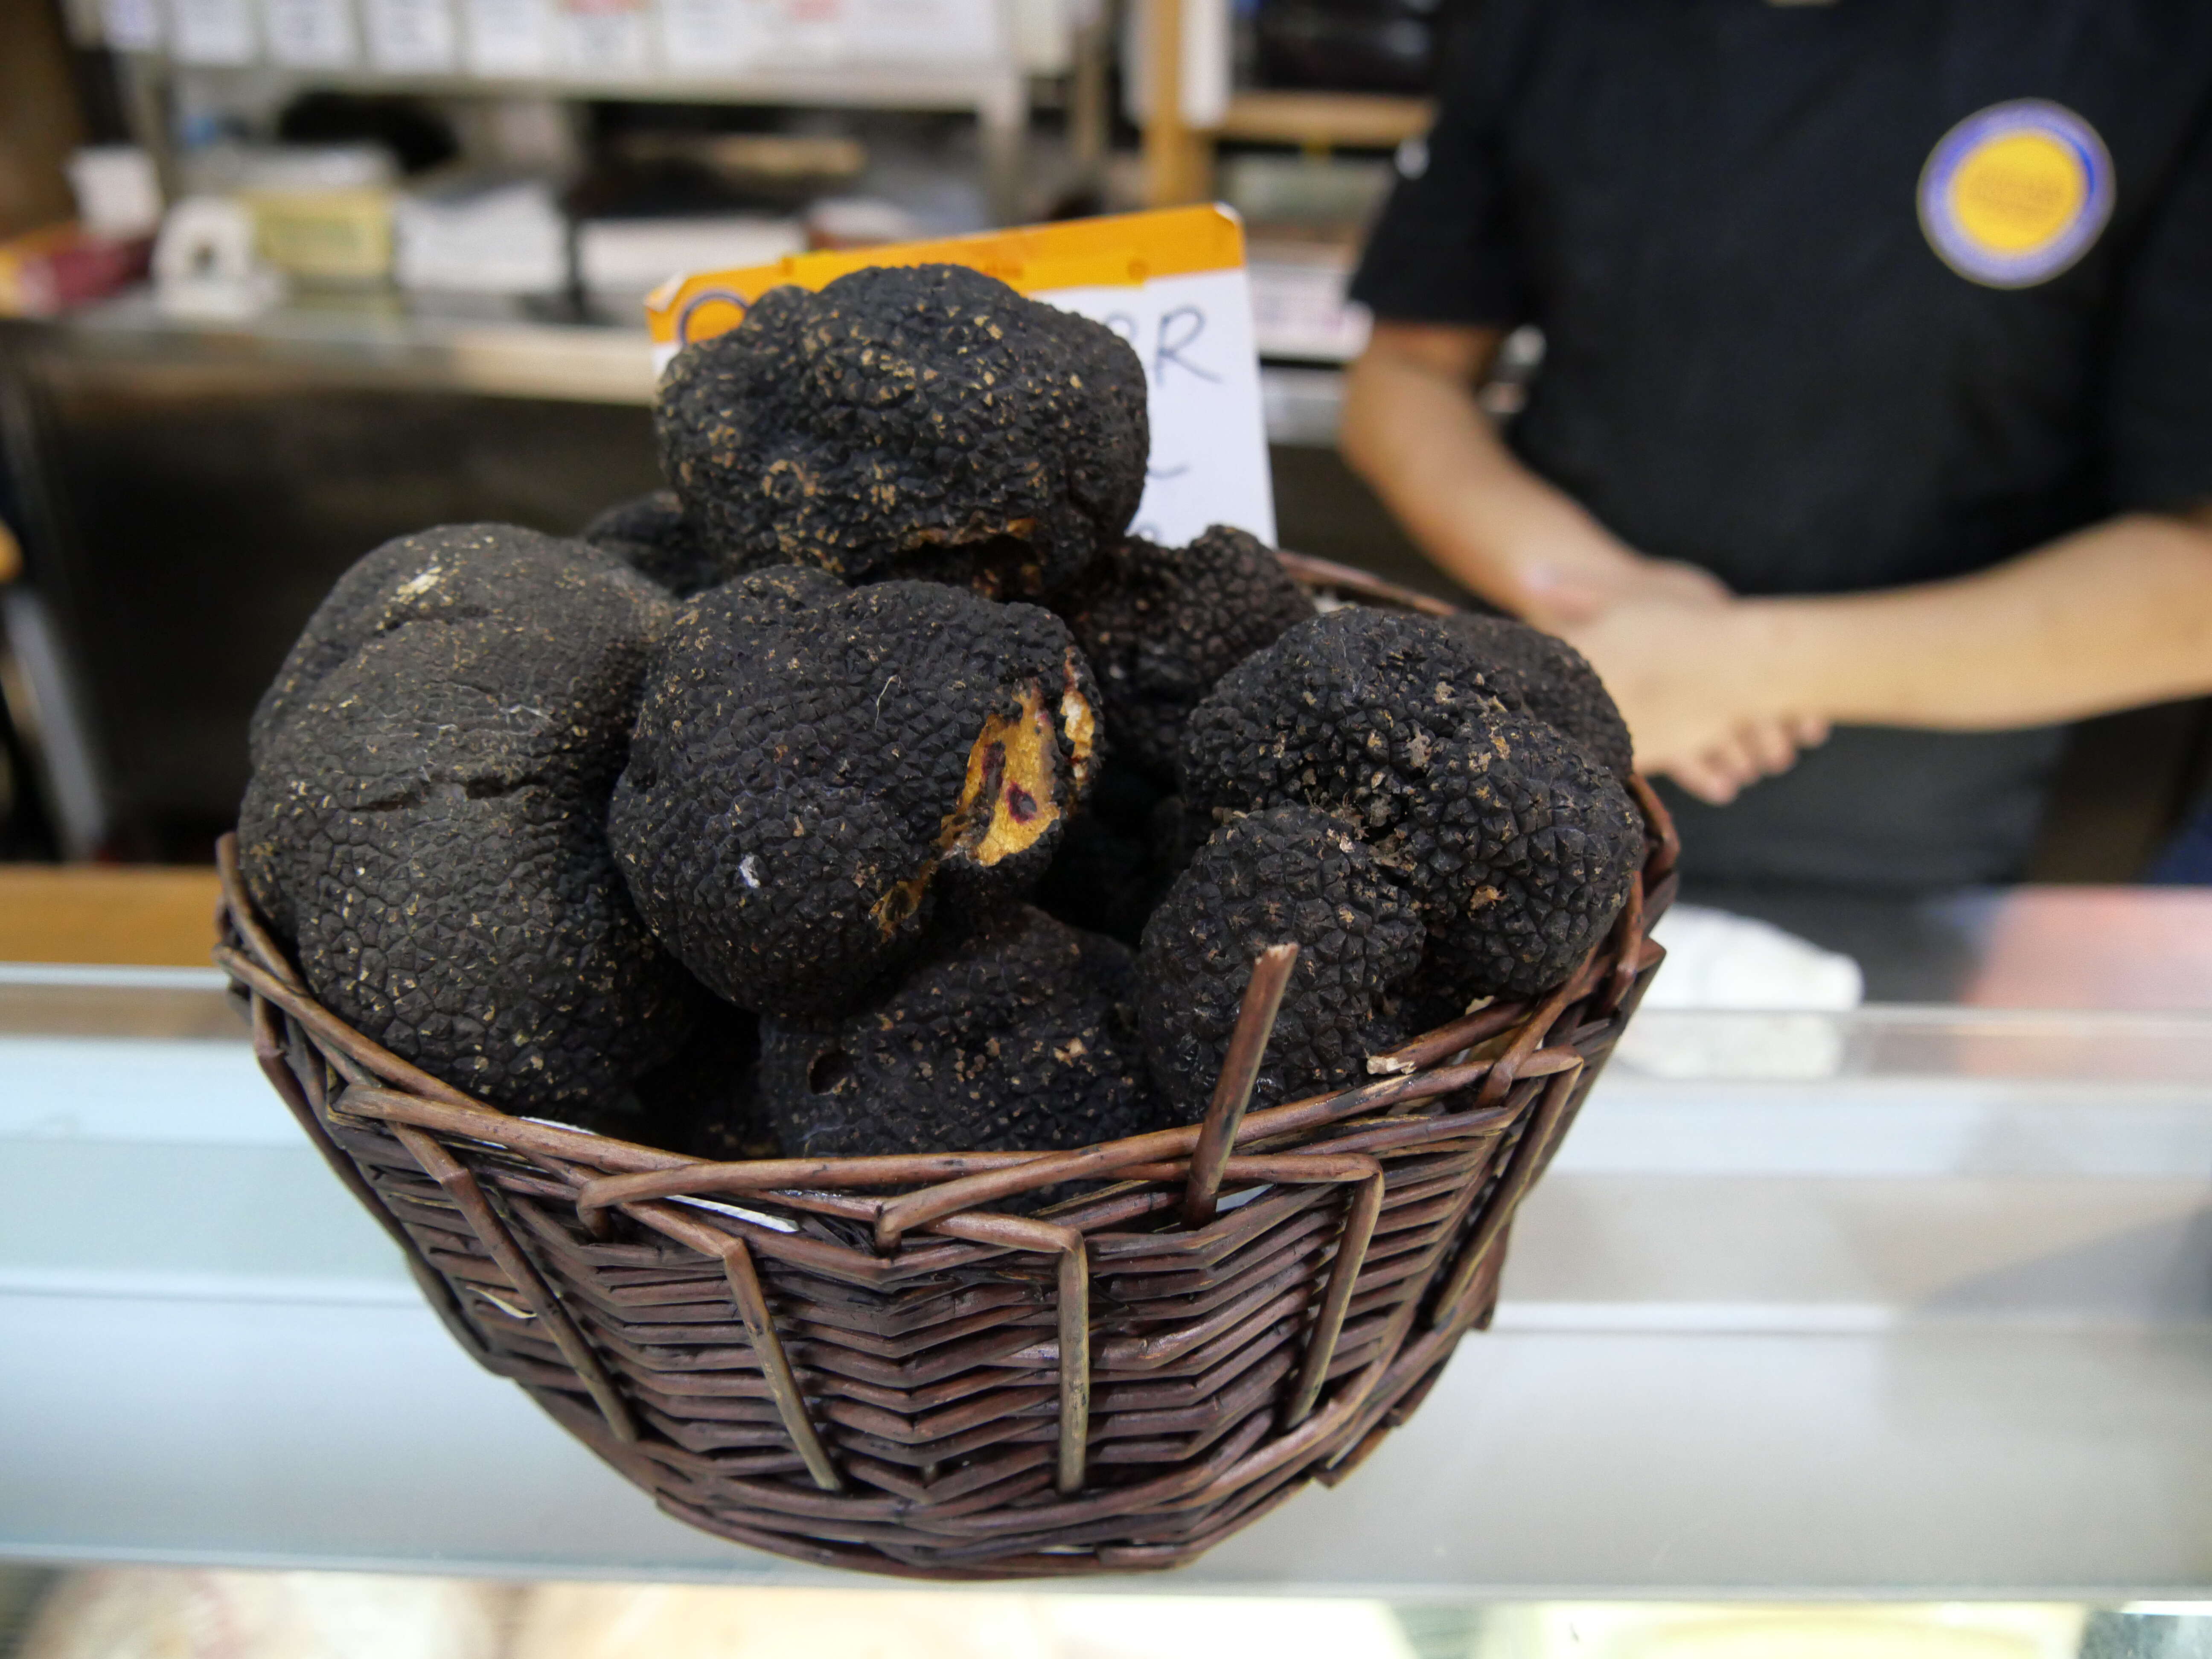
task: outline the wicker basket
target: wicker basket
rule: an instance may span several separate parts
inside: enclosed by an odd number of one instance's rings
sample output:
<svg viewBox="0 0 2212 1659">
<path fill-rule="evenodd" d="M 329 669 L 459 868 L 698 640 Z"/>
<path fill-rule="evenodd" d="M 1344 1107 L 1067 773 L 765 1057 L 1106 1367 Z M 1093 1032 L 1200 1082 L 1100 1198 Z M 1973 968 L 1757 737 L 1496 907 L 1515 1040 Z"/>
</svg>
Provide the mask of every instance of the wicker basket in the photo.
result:
<svg viewBox="0 0 2212 1659">
<path fill-rule="evenodd" d="M 1243 1110 L 1296 947 L 1277 947 L 1259 960 L 1204 1122 L 1065 1153 L 960 1154 L 714 1164 L 500 1113 L 386 1052 L 319 1005 L 252 911 L 226 837 L 219 960 L 247 1008 L 260 1065 L 335 1172 L 391 1235 L 454 1338 L 678 1517 L 729 1540 L 820 1565 L 943 1580 L 1158 1569 L 1183 1563 L 1316 1479 L 1334 1485 L 1417 1407 L 1464 1333 L 1487 1324 L 1512 1213 L 1556 1149 L 1662 955 L 1644 933 L 1672 896 L 1674 842 L 1663 806 L 1637 781 L 1650 833 L 1646 865 L 1613 931 L 1565 985 L 1538 1002 L 1489 1006 L 1376 1060 L 1365 1085 L 1249 1114 Z M 1355 572 L 1285 558 L 1312 585 L 1435 609 Z M 1058 1201 L 1020 1215 L 1002 1206 L 1050 1188 Z"/>
</svg>

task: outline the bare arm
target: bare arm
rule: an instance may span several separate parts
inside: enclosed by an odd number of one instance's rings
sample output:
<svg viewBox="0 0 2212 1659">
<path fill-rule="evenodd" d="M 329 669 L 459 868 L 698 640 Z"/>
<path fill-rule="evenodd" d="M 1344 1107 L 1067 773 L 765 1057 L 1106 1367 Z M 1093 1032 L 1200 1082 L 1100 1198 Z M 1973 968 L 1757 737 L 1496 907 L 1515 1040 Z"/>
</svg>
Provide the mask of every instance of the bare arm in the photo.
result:
<svg viewBox="0 0 2212 1659">
<path fill-rule="evenodd" d="M 1618 540 L 1570 497 L 1529 471 L 1507 447 L 1475 398 L 1503 338 L 1495 328 L 1380 322 L 1348 376 L 1340 443 L 1344 453 L 1431 560 L 1474 592 L 1541 626 L 1558 627 L 1632 596 L 1719 601 L 1727 590 L 1701 570 L 1645 557 Z"/>
<path fill-rule="evenodd" d="M 1530 472 L 1508 448 L 1475 398 L 1502 339 L 1496 329 L 1382 322 L 1349 374 L 1340 442 L 1345 453 L 1431 559 L 1473 592 L 1539 626 L 1562 632 L 1627 603 L 1720 609 L 1729 602 L 1728 589 L 1701 569 L 1644 556 L 1617 539 L 1568 495 Z M 1634 706 L 1623 699 L 1644 770 L 1667 771 L 1705 799 L 1723 802 L 1759 775 L 1786 769 L 1801 745 L 1822 742 L 1827 729 L 1818 719 L 1708 719 L 1687 734 L 1668 729 L 1663 748 L 1649 744 Z"/>
<path fill-rule="evenodd" d="M 2212 693 L 2212 504 L 2185 516 L 2133 514 L 2115 518 L 1966 578 L 1862 594 L 1740 600 L 1715 609 L 1631 602 L 1566 630 L 1603 674 L 1628 714 L 1641 763 L 1664 769 L 1671 757 L 1697 750 L 1717 723 L 1796 717 L 1952 730 L 1990 730 L 2073 719 L 2156 701 Z"/>
</svg>

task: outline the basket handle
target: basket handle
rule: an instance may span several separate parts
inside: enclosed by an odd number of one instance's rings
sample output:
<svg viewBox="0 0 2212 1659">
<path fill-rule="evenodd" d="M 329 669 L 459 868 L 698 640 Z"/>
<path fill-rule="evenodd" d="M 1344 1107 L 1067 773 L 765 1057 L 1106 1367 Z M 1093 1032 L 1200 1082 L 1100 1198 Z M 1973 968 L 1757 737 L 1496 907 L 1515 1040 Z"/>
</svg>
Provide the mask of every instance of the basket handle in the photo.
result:
<svg viewBox="0 0 2212 1659">
<path fill-rule="evenodd" d="M 1187 1227 L 1200 1227 L 1212 1219 L 1223 1173 L 1255 1087 L 1257 1075 L 1299 951 L 1297 943 L 1281 943 L 1265 948 L 1256 958 L 1192 1158 L 1182 1209 L 1182 1220 Z"/>
</svg>

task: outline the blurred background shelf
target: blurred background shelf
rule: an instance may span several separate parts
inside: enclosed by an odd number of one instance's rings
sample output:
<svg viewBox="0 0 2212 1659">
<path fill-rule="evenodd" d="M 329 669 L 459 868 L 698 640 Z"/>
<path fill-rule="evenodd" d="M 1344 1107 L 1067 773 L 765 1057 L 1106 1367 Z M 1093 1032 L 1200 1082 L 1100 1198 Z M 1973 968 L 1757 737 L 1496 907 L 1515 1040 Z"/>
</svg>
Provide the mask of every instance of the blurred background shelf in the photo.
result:
<svg viewBox="0 0 2212 1659">
<path fill-rule="evenodd" d="M 1218 138 L 1298 145 L 1389 149 L 1426 132 L 1435 115 L 1431 100 L 1406 95 L 1285 90 L 1249 90 L 1233 93 L 1215 135 Z"/>
</svg>

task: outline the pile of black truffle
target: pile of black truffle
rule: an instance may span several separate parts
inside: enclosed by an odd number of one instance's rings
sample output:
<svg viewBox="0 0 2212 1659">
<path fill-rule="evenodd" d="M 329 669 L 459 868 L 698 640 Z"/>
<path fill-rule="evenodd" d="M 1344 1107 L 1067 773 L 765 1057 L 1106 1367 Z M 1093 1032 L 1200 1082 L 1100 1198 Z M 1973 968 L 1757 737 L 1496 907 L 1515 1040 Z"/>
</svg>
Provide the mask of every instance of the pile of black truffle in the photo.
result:
<svg viewBox="0 0 2212 1659">
<path fill-rule="evenodd" d="M 324 1004 L 393 1053 L 503 1109 L 718 1158 L 1072 1147 L 1196 1118 L 1208 1098 L 1256 951 L 1285 939 L 1303 947 L 1256 1094 L 1261 1104 L 1365 1078 L 1369 1057 L 1484 1000 L 1555 986 L 1613 922 L 1643 851 L 1626 730 L 1595 675 L 1563 644 L 1512 623 L 1316 604 L 1252 537 L 1221 527 L 1179 549 L 1128 537 L 1149 450 L 1143 371 L 1116 335 L 962 268 L 863 270 L 815 292 L 773 290 L 735 331 L 682 352 L 662 382 L 656 424 L 668 491 L 609 511 L 574 541 L 484 524 L 432 530 L 380 546 L 349 571 L 313 617 L 257 711 L 240 841 L 247 887 Z"/>
</svg>

